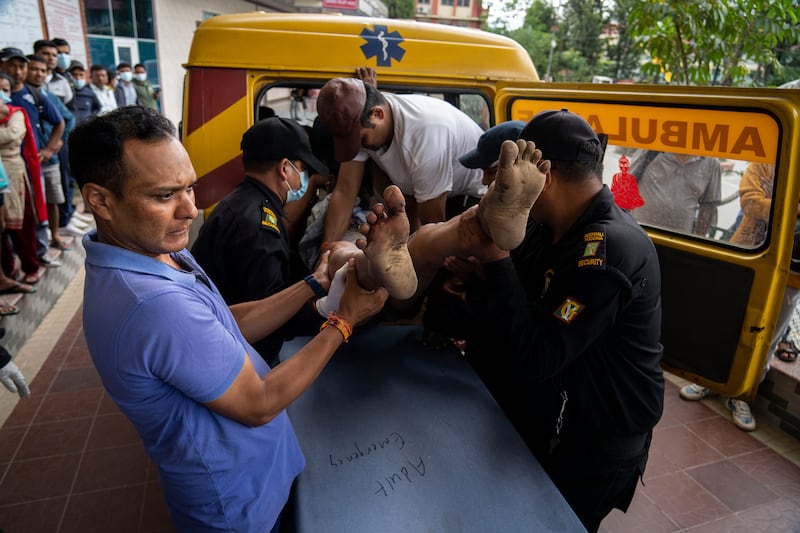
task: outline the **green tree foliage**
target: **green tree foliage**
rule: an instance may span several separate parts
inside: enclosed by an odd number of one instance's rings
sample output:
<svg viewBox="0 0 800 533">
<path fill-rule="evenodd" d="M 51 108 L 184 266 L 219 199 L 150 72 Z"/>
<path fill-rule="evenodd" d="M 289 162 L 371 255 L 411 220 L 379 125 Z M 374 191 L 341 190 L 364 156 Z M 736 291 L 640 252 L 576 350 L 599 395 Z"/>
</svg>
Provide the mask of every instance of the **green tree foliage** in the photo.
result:
<svg viewBox="0 0 800 533">
<path fill-rule="evenodd" d="M 546 72 L 552 39 L 557 43 L 552 59 L 551 72 L 555 81 L 588 81 L 593 74 L 607 75 L 615 79 L 629 78 L 657 82 L 666 79 L 674 83 L 736 85 L 750 84 L 773 86 L 800 77 L 800 0 L 560 0 L 561 11 L 557 14 L 550 0 L 497 0 L 493 12 L 494 27 L 488 29 L 517 40 L 528 50 L 542 77 Z M 606 23 L 617 23 L 617 39 L 607 41 L 600 36 Z M 523 11 L 526 17 L 521 28 L 511 30 L 507 22 Z"/>
<path fill-rule="evenodd" d="M 752 61 L 775 71 L 783 70 L 775 50 L 780 42 L 797 43 L 800 39 L 798 0 L 708 0 L 687 2 L 683 0 L 657 0 L 634 3 L 628 17 L 628 28 L 643 52 L 652 59 L 642 65 L 642 73 L 656 81 L 662 74 L 678 83 L 738 85 L 748 80 L 749 71 L 747 61 Z"/>
<path fill-rule="evenodd" d="M 796 41 L 792 43 L 786 42 L 779 43 L 775 53 L 782 68 L 777 69 L 770 65 L 764 65 L 760 64 L 755 81 L 761 85 L 768 86 L 777 86 L 790 81 L 800 79 L 800 44 Z"/>
<path fill-rule="evenodd" d="M 527 7 L 516 2 L 520 0 L 511 0 L 500 6 L 501 15 L 496 26 L 488 29 L 493 32 L 510 37 L 519 43 L 527 50 L 538 70 L 540 77 L 544 76 L 553 37 L 553 27 L 555 23 L 555 12 L 550 2 L 543 0 L 535 0 Z M 509 30 L 507 25 L 510 15 L 525 9 L 525 21 L 520 28 Z"/>
<path fill-rule="evenodd" d="M 527 8 L 525 0 L 506 0 L 500 7 L 501 11 L 497 26 L 489 30 L 511 37 L 518 42 L 528 51 L 537 67 L 540 77 L 544 78 L 550 61 L 551 43 L 555 41 L 550 71 L 554 81 L 588 81 L 592 75 L 602 71 L 607 61 L 603 52 L 601 36 L 604 23 L 602 12 L 602 0 L 569 0 L 564 7 L 564 15 L 559 19 L 550 0 L 533 0 Z M 509 19 L 509 14 L 516 13 L 524 9 L 526 14 L 521 28 L 511 30 L 501 21 Z"/>
<path fill-rule="evenodd" d="M 550 35 L 555 28 L 556 24 L 556 13 L 551 3 L 544 0 L 535 0 L 526 8 L 523 27 L 528 28 L 534 31 Z"/>
<path fill-rule="evenodd" d="M 564 50 L 573 50 L 583 57 L 588 68 L 592 69 L 596 67 L 603 54 L 603 48 L 601 38 L 604 26 L 603 4 L 602 0 L 567 0 L 564 5 L 563 20 L 559 25 L 559 49 Z"/>
<path fill-rule="evenodd" d="M 642 0 L 617 0 L 610 5 L 609 19 L 611 23 L 616 24 L 617 32 L 617 40 L 609 43 L 606 50 L 607 58 L 606 69 L 599 69 L 600 73 L 611 77 L 616 80 L 625 79 L 633 79 L 638 76 L 642 54 L 641 50 L 634 39 L 629 30 L 628 14 L 636 3 Z"/>
<path fill-rule="evenodd" d="M 402 19 L 414 19 L 414 4 L 413 0 L 384 0 L 384 4 L 387 6 L 389 18 Z"/>
</svg>

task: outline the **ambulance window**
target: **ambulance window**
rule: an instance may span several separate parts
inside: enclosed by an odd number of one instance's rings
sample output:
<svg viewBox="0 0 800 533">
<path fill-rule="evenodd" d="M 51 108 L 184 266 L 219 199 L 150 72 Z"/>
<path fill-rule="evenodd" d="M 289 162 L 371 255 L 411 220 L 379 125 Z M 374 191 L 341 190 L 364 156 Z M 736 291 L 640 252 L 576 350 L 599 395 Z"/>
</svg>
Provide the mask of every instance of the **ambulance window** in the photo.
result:
<svg viewBox="0 0 800 533">
<path fill-rule="evenodd" d="M 655 150 L 633 149 L 609 144 L 604 161 L 604 181 L 612 189 L 617 203 L 630 211 L 633 217 L 643 226 L 724 242 L 751 249 L 760 247 L 766 241 L 772 194 L 772 176 L 765 174 L 774 171 L 774 166 L 764 170 L 764 165 L 743 160 Z M 748 171 L 764 174 L 756 180 L 757 188 L 742 179 Z M 760 206 L 757 213 L 753 205 L 754 201 Z M 745 216 L 745 212 L 750 212 L 753 216 Z"/>
<path fill-rule="evenodd" d="M 293 119 L 303 126 L 311 126 L 317 115 L 316 110 L 316 98 L 319 91 L 319 87 L 303 86 L 292 87 L 280 86 L 271 86 L 262 91 L 256 106 L 255 113 L 256 121 L 273 116 Z M 381 91 L 403 94 L 421 94 L 444 100 L 460 109 L 477 123 L 484 130 L 489 128 L 491 124 L 491 114 L 488 100 L 483 94 L 471 93 L 463 93 L 455 90 L 433 91 L 427 91 L 423 89 L 413 89 L 385 87 L 381 87 Z"/>
<path fill-rule="evenodd" d="M 293 87 L 270 87 L 262 92 L 256 107 L 256 121 L 273 116 L 292 119 L 304 126 L 312 126 L 316 115 L 316 99 L 319 89 L 300 85 Z"/>
<path fill-rule="evenodd" d="M 490 116 L 488 103 L 484 96 L 477 94 L 461 94 L 459 97 L 459 103 L 458 107 L 471 118 L 484 130 L 488 129 L 490 125 Z"/>
<path fill-rule="evenodd" d="M 490 128 L 490 118 L 489 105 L 487 100 L 482 94 L 449 92 L 443 93 L 431 93 L 421 92 L 417 94 L 425 94 L 432 97 L 443 99 L 452 105 L 461 110 L 471 118 L 484 130 Z"/>
</svg>

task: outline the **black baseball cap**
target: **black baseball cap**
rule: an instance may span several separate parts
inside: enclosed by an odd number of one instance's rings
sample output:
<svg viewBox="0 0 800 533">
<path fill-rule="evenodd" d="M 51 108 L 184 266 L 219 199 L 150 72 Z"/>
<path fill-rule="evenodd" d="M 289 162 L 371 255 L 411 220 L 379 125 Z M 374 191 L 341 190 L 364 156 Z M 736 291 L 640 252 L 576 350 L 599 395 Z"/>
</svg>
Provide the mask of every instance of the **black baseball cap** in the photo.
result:
<svg viewBox="0 0 800 533">
<path fill-rule="evenodd" d="M 534 116 L 525 126 L 519 135 L 520 139 L 533 141 L 537 149 L 541 150 L 543 158 L 547 160 L 602 162 L 604 149 L 598 136 L 587 121 L 576 114 L 570 112 L 566 109 L 543 111 Z"/>
<path fill-rule="evenodd" d="M 13 58 L 18 58 L 28 64 L 29 60 L 24 53 L 20 49 L 13 47 L 5 47 L 0 52 L 0 57 L 2 61 L 6 61 Z"/>
<path fill-rule="evenodd" d="M 285 158 L 292 160 L 301 160 L 316 173 L 327 176 L 330 172 L 328 168 L 312 153 L 308 135 L 303 127 L 293 120 L 279 117 L 270 117 L 256 123 L 244 133 L 240 146 L 243 152 L 243 160 L 270 161 L 275 161 Z"/>
<path fill-rule="evenodd" d="M 478 140 L 476 148 L 469 152 L 459 157 L 459 161 L 464 167 L 472 169 L 482 169 L 489 168 L 492 164 L 498 160 L 501 147 L 505 140 L 516 140 L 526 123 L 522 121 L 516 120 L 501 123 L 494 126 L 485 131 Z"/>
</svg>

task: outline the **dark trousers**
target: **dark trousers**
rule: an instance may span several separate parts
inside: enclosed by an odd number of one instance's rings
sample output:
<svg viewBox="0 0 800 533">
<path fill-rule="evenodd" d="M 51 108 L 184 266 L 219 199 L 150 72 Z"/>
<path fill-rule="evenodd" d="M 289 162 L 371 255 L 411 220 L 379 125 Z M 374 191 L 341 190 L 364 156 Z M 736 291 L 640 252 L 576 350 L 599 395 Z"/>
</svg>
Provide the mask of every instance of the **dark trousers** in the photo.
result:
<svg viewBox="0 0 800 533">
<path fill-rule="evenodd" d="M 59 226 L 64 227 L 68 224 L 74 212 L 75 208 L 73 201 L 74 190 L 73 183 L 73 179 L 68 160 L 68 144 L 65 143 L 59 153 L 61 176 L 61 183 L 63 191 L 65 195 L 65 203 L 58 204 L 59 216 Z"/>
<path fill-rule="evenodd" d="M 25 207 L 22 228 L 17 230 L 6 229 L 2 237 L 2 268 L 7 277 L 12 275 L 15 266 L 14 254 L 19 255 L 22 271 L 26 274 L 36 273 L 40 267 L 39 257 L 37 251 L 36 228 L 37 224 L 32 202 L 29 194 L 26 189 Z"/>
<path fill-rule="evenodd" d="M 567 502 L 590 533 L 598 530 L 603 519 L 615 508 L 627 511 L 636 489 L 638 483 L 642 478 L 648 457 L 649 435 L 645 448 L 635 453 L 624 456 L 612 456 L 591 452 L 593 443 L 586 443 L 583 450 L 556 449 L 552 456 L 540 459 L 542 465 Z"/>
</svg>

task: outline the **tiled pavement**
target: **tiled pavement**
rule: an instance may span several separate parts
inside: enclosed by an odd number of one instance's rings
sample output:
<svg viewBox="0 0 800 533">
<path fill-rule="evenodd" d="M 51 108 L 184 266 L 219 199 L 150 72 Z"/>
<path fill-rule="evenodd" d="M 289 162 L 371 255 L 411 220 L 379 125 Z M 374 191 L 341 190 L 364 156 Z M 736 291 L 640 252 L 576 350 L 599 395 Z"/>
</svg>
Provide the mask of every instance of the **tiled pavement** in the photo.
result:
<svg viewBox="0 0 800 533">
<path fill-rule="evenodd" d="M 171 531 L 155 470 L 131 426 L 108 398 L 92 366 L 82 334 L 80 307 L 84 272 L 80 269 L 34 334 L 16 352 L 16 362 L 31 379 L 32 396 L 22 401 L 0 388 L 0 453 L 0 528 L 8 533 L 91 532 L 152 532 Z M 678 398 L 680 379 L 670 376 L 665 401 L 665 413 L 654 434 L 651 457 L 645 476 L 645 486 L 640 486 L 628 514 L 615 511 L 600 526 L 603 532 L 743 531 L 800 532 L 800 442 L 764 422 L 755 433 L 747 434 L 733 426 L 719 398 L 689 403 Z M 9 328 L 9 317 L 3 323 Z"/>
</svg>

